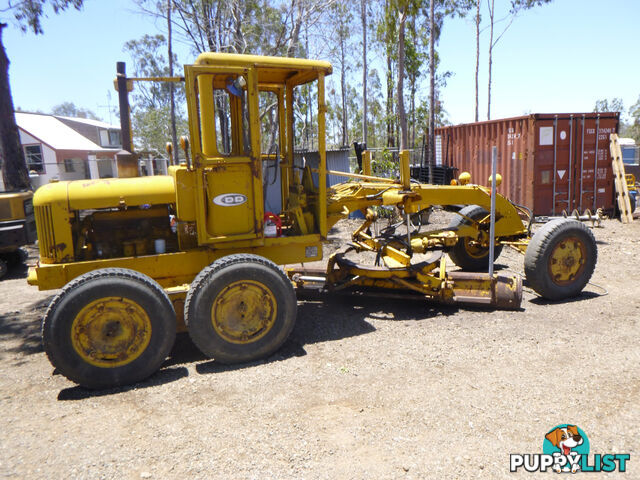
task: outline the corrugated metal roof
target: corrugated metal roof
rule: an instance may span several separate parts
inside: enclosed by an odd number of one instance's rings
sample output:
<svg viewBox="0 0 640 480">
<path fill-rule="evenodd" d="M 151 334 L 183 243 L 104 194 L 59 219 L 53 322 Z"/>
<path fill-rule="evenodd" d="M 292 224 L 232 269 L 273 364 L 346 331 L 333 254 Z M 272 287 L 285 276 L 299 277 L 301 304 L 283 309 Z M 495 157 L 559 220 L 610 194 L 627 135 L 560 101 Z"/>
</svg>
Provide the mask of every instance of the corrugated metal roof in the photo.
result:
<svg viewBox="0 0 640 480">
<path fill-rule="evenodd" d="M 16 122 L 19 127 L 32 136 L 56 150 L 102 151 L 112 151 L 115 149 L 106 149 L 96 144 L 74 130 L 53 116 L 41 114 L 21 113 L 15 113 Z"/>
<path fill-rule="evenodd" d="M 73 117 L 61 116 L 58 115 L 54 117 L 70 120 L 75 122 L 82 123 L 93 126 L 105 129 L 115 129 L 119 130 L 121 126 L 114 125 L 98 120 L 86 118 Z"/>
</svg>

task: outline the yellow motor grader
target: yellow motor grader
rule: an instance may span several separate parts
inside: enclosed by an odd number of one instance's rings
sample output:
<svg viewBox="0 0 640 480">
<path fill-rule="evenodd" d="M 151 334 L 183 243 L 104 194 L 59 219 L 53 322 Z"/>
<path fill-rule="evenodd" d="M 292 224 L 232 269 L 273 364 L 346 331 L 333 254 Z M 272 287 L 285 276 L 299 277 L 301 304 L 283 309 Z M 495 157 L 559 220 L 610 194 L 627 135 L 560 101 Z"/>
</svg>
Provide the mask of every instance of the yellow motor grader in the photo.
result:
<svg viewBox="0 0 640 480">
<path fill-rule="evenodd" d="M 570 220 L 550 222 L 530 238 L 531 213 L 495 194 L 494 239 L 490 234 L 491 189 L 474 184 L 438 186 L 416 183 L 410 179 L 408 152 L 401 152 L 399 180 L 372 176 L 370 155 L 365 151 L 362 174 L 328 171 L 325 142 L 325 77 L 333 72 L 330 63 L 312 60 L 212 53 L 202 54 L 184 69 L 184 77 L 163 80 L 185 82 L 191 136 L 180 141 L 188 161 L 172 168 L 167 176 L 57 182 L 39 188 L 34 197 L 40 252 L 39 264 L 30 271 L 28 281 L 42 290 L 62 288 L 47 310 L 43 322 L 43 344 L 50 361 L 65 377 L 86 387 L 101 388 L 136 382 L 155 372 L 171 351 L 177 328 L 186 328 L 195 345 L 207 356 L 224 363 L 245 362 L 270 355 L 280 347 L 293 329 L 297 309 L 296 289 L 316 285 L 327 291 L 360 288 L 407 290 L 436 301 L 512 309 L 521 307 L 521 278 L 486 274 L 492 241 L 497 255 L 504 245 L 525 252 L 525 273 L 530 286 L 546 298 L 559 299 L 579 295 L 594 270 L 597 252 L 593 234 L 579 222 Z M 307 98 L 310 86 L 317 97 L 318 163 L 300 161 L 296 154 L 295 97 Z M 358 210 L 367 216 L 345 251 L 332 255 L 324 272 L 279 267 L 322 260 L 322 246 L 333 224 Z M 436 205 L 457 210 L 450 228 L 421 231 L 413 226 L 411 216 Z M 265 170 L 278 170 L 281 211 L 272 213 L 265 208 Z M 396 207 L 404 224 L 394 231 L 376 228 L 377 207 Z M 266 102 L 276 110 L 275 146 L 267 147 L 262 120 Z M 122 68 L 118 80 L 121 105 L 126 105 L 127 84 L 139 79 L 127 78 Z M 327 175 L 344 175 L 345 182 L 327 188 Z M 376 258 L 372 265 L 357 260 L 362 251 Z M 446 254 L 462 271 L 448 271 Z"/>
</svg>

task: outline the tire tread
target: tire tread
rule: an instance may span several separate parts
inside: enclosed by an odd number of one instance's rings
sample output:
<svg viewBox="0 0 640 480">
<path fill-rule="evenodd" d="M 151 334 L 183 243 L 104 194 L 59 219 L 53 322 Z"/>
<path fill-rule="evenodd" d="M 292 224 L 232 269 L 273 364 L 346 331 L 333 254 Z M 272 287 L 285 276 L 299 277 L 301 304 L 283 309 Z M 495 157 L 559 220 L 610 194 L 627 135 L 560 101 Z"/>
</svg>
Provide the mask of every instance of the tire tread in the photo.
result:
<svg viewBox="0 0 640 480">
<path fill-rule="evenodd" d="M 155 293 L 159 295 L 166 307 L 175 315 L 172 303 L 163 288 L 155 281 L 146 275 L 130 269 L 122 268 L 105 268 L 88 272 L 78 277 L 67 283 L 51 302 L 48 307 L 43 317 L 41 332 L 43 347 L 50 363 L 55 366 L 55 360 L 50 350 L 49 340 L 47 332 L 49 325 L 53 320 L 53 316 L 60 303 L 65 299 L 69 292 L 74 290 L 89 282 L 108 277 L 116 277 L 136 281 L 151 289 Z M 98 381 L 95 385 L 90 385 L 81 379 L 65 372 L 59 371 L 64 376 L 74 382 L 90 388 L 102 388 Z M 172 336 L 175 338 L 175 329 Z"/>
<path fill-rule="evenodd" d="M 473 271 L 479 271 L 488 268 L 488 257 L 480 259 L 469 257 L 466 253 L 464 243 L 464 239 L 459 239 L 455 246 L 448 250 L 448 254 L 453 263 L 464 270 Z M 449 224 L 450 229 L 469 224 L 467 219 L 463 215 L 472 219 L 477 220 L 489 214 L 486 209 L 478 205 L 467 205 L 459 211 L 460 215 L 456 215 Z M 502 245 L 496 245 L 494 249 L 494 262 L 499 256 L 502 250 Z"/>
<path fill-rule="evenodd" d="M 582 222 L 572 219 L 564 218 L 554 220 L 543 226 L 532 238 L 526 251 L 524 260 L 525 276 L 530 287 L 543 297 L 550 300 L 558 300 L 578 295 L 586 285 L 594 272 L 597 261 L 597 250 L 595 238 L 590 230 Z M 549 279 L 547 275 L 547 265 L 544 257 L 555 242 L 565 230 L 570 231 L 576 229 L 584 234 L 593 249 L 587 248 L 588 256 L 590 251 L 594 253 L 587 259 L 589 263 L 579 282 L 575 285 L 560 286 L 554 285 L 549 285 Z M 581 287 L 576 288 L 577 284 Z"/>
<path fill-rule="evenodd" d="M 283 282 L 290 290 L 291 297 L 295 300 L 295 292 L 288 277 L 275 263 L 268 259 L 254 254 L 231 254 L 215 261 L 210 265 L 204 268 L 195 278 L 191 284 L 185 300 L 185 309 L 184 314 L 185 322 L 190 337 L 194 344 L 204 353 L 205 347 L 201 339 L 197 337 L 189 326 L 190 320 L 194 314 L 193 311 L 197 308 L 193 300 L 197 295 L 205 286 L 212 275 L 233 265 L 245 263 L 257 264 L 265 267 L 278 275 Z M 295 321 L 288 323 L 286 330 L 279 335 L 285 339 L 289 337 L 295 325 Z M 223 363 L 237 363 L 237 360 L 221 355 L 215 359 Z"/>
</svg>

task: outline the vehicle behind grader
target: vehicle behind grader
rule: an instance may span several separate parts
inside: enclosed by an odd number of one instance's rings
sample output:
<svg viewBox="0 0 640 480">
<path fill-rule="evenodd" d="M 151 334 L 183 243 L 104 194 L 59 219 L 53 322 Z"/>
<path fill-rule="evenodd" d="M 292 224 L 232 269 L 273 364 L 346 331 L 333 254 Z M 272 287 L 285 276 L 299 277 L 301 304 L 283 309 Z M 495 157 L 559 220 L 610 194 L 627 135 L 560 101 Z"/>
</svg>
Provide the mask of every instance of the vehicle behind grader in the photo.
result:
<svg viewBox="0 0 640 480">
<path fill-rule="evenodd" d="M 479 304 L 494 308 L 519 309 L 522 295 L 521 277 L 486 274 L 489 261 L 491 189 L 473 184 L 438 186 L 417 183 L 410 179 L 408 152 L 400 152 L 400 180 L 372 176 L 370 155 L 365 151 L 362 174 L 328 171 L 326 162 L 325 129 L 325 77 L 333 72 L 330 64 L 322 61 L 215 53 L 204 53 L 184 69 L 184 78 L 164 78 L 185 83 L 191 137 L 181 139 L 187 162 L 170 168 L 167 176 L 53 182 L 37 190 L 34 201 L 40 247 L 39 264 L 30 270 L 28 281 L 42 290 L 63 288 L 50 304 L 43 321 L 43 345 L 52 364 L 67 378 L 89 388 L 103 388 L 140 381 L 157 370 L 171 351 L 177 328 L 186 328 L 195 345 L 207 356 L 224 363 L 245 362 L 268 356 L 281 346 L 295 326 L 297 303 L 295 288 L 317 287 L 329 291 L 357 288 L 409 290 L 430 299 L 447 303 Z M 547 224 L 531 238 L 532 213 L 497 194 L 495 198 L 495 252 L 508 245 L 525 252 L 525 272 L 529 285 L 545 298 L 560 299 L 577 295 L 587 283 L 596 265 L 596 246 L 592 233 L 578 221 L 562 220 Z M 319 158 L 317 168 L 295 159 L 294 96 L 311 83 L 317 90 L 317 131 Z M 346 250 L 330 256 L 325 272 L 278 267 L 322 260 L 322 245 L 334 223 L 359 210 L 367 216 Z M 435 205 L 458 212 L 449 228 L 423 231 L 413 225 L 411 217 Z M 282 212 L 265 212 L 265 171 L 278 169 Z M 261 121 L 264 96 L 277 111 L 277 128 L 272 149 L 267 147 Z M 397 207 L 403 223 L 395 229 L 377 229 L 375 207 Z M 118 78 L 122 114 L 127 116 L 126 85 L 138 79 L 127 78 L 122 68 Z M 349 176 L 349 180 L 327 189 L 327 174 Z M 363 252 L 375 253 L 375 265 L 360 263 L 353 256 Z M 445 252 L 462 271 L 447 271 Z M 124 145 L 128 145 L 129 128 L 123 128 Z"/>
<path fill-rule="evenodd" d="M 26 190 L 24 191 L 0 192 L 0 279 L 6 275 L 10 267 L 21 264 L 28 256 L 22 246 L 35 242 L 36 237 L 36 228 L 32 204 L 33 192 Z"/>
</svg>

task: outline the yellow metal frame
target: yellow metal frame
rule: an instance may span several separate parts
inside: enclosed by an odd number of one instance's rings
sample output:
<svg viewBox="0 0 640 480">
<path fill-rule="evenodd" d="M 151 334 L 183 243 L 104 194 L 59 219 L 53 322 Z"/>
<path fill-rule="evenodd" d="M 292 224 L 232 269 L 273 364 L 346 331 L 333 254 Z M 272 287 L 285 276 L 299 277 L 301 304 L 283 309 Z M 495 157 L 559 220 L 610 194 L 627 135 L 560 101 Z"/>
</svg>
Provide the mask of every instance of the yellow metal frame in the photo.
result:
<svg viewBox="0 0 640 480">
<path fill-rule="evenodd" d="M 318 234 L 299 237 L 273 238 L 264 238 L 264 245 L 258 247 L 252 246 L 250 241 L 234 243 L 232 248 L 201 248 L 182 252 L 134 257 L 129 257 L 51 264 L 41 263 L 29 271 L 28 282 L 32 285 L 37 285 L 40 290 L 45 290 L 61 288 L 73 279 L 85 273 L 102 268 L 129 268 L 145 274 L 156 280 L 163 288 L 177 287 L 190 282 L 203 268 L 219 258 L 236 253 L 251 253 L 268 258 L 280 265 L 322 260 L 322 240 Z"/>
</svg>

